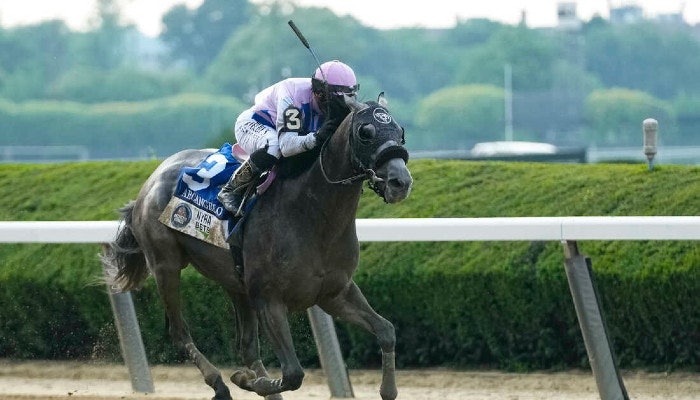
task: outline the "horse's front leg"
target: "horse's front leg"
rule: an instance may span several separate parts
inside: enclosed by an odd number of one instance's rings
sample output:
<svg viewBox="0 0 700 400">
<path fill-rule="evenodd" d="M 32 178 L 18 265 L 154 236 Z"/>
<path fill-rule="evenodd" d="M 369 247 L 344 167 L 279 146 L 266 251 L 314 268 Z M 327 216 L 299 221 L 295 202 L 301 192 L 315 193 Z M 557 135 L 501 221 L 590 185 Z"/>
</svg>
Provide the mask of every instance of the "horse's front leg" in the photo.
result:
<svg viewBox="0 0 700 400">
<path fill-rule="evenodd" d="M 397 392 L 395 376 L 395 345 L 396 339 L 394 326 L 388 321 L 375 312 L 369 304 L 357 285 L 352 281 L 348 288 L 337 297 L 319 302 L 319 306 L 331 315 L 355 324 L 374 334 L 378 339 L 382 352 L 382 382 L 380 388 L 380 394 L 383 400 L 394 400 L 397 396 Z"/>
<path fill-rule="evenodd" d="M 239 353 L 245 366 L 252 372 L 246 371 L 238 371 L 232 375 L 241 374 L 253 379 L 259 377 L 269 377 L 268 373 L 260 357 L 258 330 L 258 318 L 251 306 L 246 295 L 230 291 L 229 294 L 234 304 L 233 308 L 237 331 Z M 274 394 L 265 397 L 265 400 L 282 400 L 281 394 Z"/>
<path fill-rule="evenodd" d="M 301 385 L 304 377 L 304 373 L 296 354 L 288 321 L 287 307 L 279 302 L 262 302 L 257 311 L 258 317 L 281 364 L 282 379 L 272 379 L 266 376 L 258 376 L 252 371 L 237 371 L 231 378 L 232 382 L 243 389 L 253 391 L 261 396 L 267 396 L 290 390 L 297 390 Z"/>
</svg>

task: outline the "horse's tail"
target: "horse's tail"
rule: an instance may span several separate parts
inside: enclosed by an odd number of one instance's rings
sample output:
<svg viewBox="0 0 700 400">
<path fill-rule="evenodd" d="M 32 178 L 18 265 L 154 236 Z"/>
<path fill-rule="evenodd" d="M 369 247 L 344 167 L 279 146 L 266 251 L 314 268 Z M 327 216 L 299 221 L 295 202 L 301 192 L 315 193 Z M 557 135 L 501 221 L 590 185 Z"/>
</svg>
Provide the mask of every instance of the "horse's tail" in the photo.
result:
<svg viewBox="0 0 700 400">
<path fill-rule="evenodd" d="M 108 285 L 118 291 L 127 291 L 140 288 L 144 281 L 148 276 L 148 271 L 145 256 L 136 239 L 132 231 L 132 218 L 135 201 L 131 201 L 119 210 L 121 214 L 121 223 L 115 240 L 104 247 L 100 258 L 104 265 L 106 272 Z"/>
</svg>

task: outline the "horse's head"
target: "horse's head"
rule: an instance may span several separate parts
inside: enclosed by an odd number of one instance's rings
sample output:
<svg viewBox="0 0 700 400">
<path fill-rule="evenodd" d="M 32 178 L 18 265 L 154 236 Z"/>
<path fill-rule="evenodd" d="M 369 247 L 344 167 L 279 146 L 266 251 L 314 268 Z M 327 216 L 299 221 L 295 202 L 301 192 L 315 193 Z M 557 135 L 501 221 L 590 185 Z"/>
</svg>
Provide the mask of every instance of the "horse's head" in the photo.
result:
<svg viewBox="0 0 700 400">
<path fill-rule="evenodd" d="M 394 119 L 387 109 L 383 94 L 380 94 L 377 102 L 372 101 L 364 103 L 357 102 L 352 97 L 346 97 L 346 102 L 351 107 L 350 120 L 350 127 L 351 131 L 349 137 L 352 162 L 356 170 L 366 172 L 370 178 L 369 186 L 388 203 L 395 203 L 403 200 L 409 196 L 413 181 L 410 172 L 406 166 L 409 156 L 404 146 L 405 142 L 404 130 Z"/>
</svg>

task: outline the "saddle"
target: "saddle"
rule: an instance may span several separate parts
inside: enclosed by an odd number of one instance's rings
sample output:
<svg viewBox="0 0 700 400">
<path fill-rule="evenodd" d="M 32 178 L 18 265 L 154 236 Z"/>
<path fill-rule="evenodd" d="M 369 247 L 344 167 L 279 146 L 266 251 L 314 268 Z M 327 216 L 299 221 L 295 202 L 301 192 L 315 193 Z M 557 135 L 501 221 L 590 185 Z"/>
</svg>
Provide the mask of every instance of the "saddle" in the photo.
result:
<svg viewBox="0 0 700 400">
<path fill-rule="evenodd" d="M 171 228 L 203 241 L 225 249 L 242 246 L 242 232 L 247 216 L 254 206 L 259 196 L 263 194 L 276 179 L 285 179 L 295 177 L 310 167 L 318 156 L 318 149 L 306 152 L 299 155 L 283 159 L 269 171 L 246 188 L 242 205 L 244 214 L 238 218 L 226 210 L 216 197 L 222 185 L 226 183 L 241 164 L 247 160 L 249 156 L 239 144 L 225 143 L 220 149 L 210 154 L 195 167 L 185 167 L 180 171 L 175 191 L 168 204 L 159 217 L 160 222 Z"/>
<path fill-rule="evenodd" d="M 226 183 L 239 166 L 247 159 L 248 155 L 238 144 L 232 145 L 225 143 L 220 149 L 210 154 L 195 167 L 183 167 L 179 174 L 175 190 L 168 204 L 159 217 L 159 221 L 167 226 L 190 236 L 225 249 L 229 249 L 231 239 L 236 243 L 240 242 L 239 234 L 244 218 L 235 216 L 224 208 L 216 197 L 222 185 Z M 258 183 L 247 189 L 244 205 L 246 211 L 250 210 L 254 204 L 256 197 L 266 191 L 276 177 L 277 173 L 274 169 L 262 177 Z"/>
</svg>

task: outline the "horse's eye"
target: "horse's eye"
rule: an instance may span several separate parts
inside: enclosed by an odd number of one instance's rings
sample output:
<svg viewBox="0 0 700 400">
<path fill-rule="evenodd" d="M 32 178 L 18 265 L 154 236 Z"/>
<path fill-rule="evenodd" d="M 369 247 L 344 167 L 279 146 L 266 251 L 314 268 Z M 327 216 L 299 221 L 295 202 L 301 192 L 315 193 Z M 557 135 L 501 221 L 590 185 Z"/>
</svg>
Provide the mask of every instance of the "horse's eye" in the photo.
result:
<svg viewBox="0 0 700 400">
<path fill-rule="evenodd" d="M 376 134 L 376 129 L 374 125 L 370 124 L 364 124 L 360 127 L 359 132 L 359 136 L 361 140 L 370 140 L 374 138 Z"/>
</svg>

